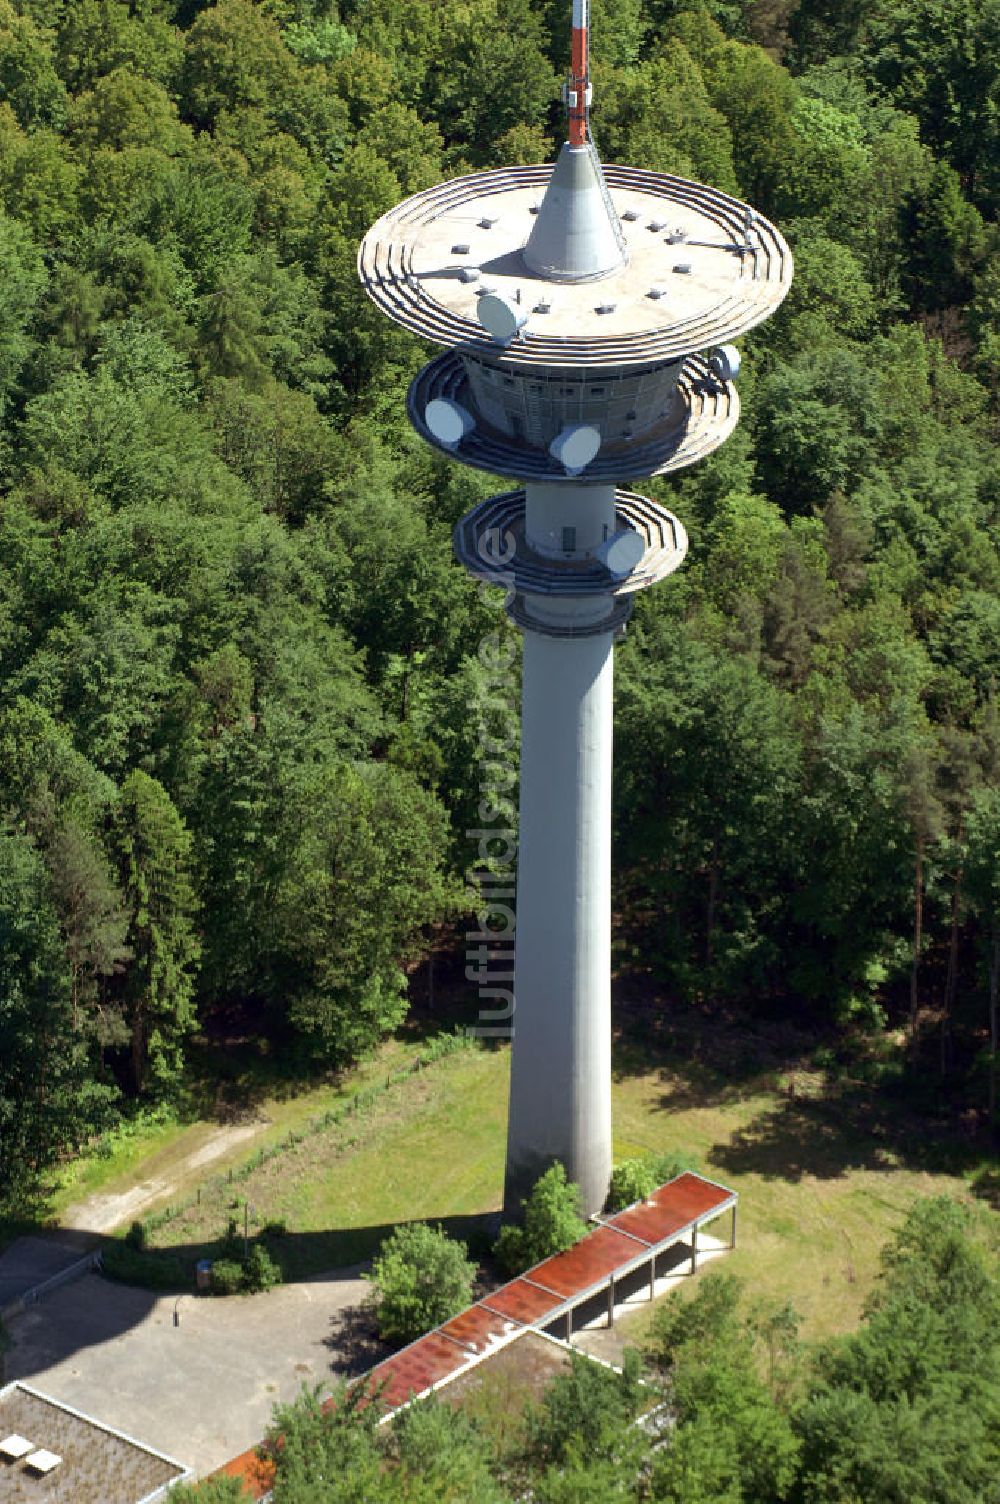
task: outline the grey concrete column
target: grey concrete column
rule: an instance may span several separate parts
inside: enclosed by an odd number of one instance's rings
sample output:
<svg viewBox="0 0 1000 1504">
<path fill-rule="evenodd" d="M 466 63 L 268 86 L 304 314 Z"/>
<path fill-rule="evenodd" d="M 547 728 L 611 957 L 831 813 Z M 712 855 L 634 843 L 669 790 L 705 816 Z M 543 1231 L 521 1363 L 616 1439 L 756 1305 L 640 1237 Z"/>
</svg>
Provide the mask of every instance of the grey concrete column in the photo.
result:
<svg viewBox="0 0 1000 1504">
<path fill-rule="evenodd" d="M 513 1214 L 537 1177 L 556 1159 L 563 1163 L 570 1179 L 580 1185 L 586 1214 L 597 1212 L 604 1204 L 611 1173 L 610 916 L 613 634 L 579 637 L 548 636 L 527 629 L 524 634 L 520 819 L 516 923 L 515 994 L 505 1206 Z"/>
</svg>

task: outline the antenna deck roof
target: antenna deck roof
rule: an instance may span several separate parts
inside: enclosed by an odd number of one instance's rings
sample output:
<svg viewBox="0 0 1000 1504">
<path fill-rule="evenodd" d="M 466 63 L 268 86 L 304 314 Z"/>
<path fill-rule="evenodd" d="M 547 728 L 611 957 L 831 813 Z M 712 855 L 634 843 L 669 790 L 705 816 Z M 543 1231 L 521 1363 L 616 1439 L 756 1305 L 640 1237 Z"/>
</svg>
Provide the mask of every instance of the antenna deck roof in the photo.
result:
<svg viewBox="0 0 1000 1504">
<path fill-rule="evenodd" d="M 625 263 L 593 278 L 569 280 L 531 270 L 523 256 L 554 168 L 541 165 L 493 170 L 454 179 L 413 196 L 384 215 L 367 234 L 359 251 L 359 275 L 369 295 L 396 322 L 439 345 L 474 345 L 511 367 L 624 367 L 672 360 L 736 337 L 768 317 L 785 297 L 792 279 L 792 255 L 778 229 L 744 203 L 716 189 L 664 174 L 612 165 L 603 168 L 611 203 L 624 237 Z M 485 291 L 497 292 L 527 316 L 524 326 L 506 347 L 493 342 L 477 318 L 478 297 Z"/>
</svg>

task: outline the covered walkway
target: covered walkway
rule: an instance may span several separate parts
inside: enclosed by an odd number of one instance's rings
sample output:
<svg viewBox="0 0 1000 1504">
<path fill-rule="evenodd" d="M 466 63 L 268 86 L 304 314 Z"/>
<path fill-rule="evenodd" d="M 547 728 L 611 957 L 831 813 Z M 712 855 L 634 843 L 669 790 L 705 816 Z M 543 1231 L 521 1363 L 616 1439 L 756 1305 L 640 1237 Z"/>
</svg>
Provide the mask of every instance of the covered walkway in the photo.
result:
<svg viewBox="0 0 1000 1504">
<path fill-rule="evenodd" d="M 694 1173 L 686 1172 L 660 1187 L 651 1197 L 614 1215 L 598 1219 L 598 1225 L 571 1248 L 535 1266 L 371 1369 L 355 1385 L 371 1393 L 387 1421 L 397 1410 L 475 1366 L 524 1331 L 533 1329 L 570 1340 L 576 1319 L 592 1320 L 595 1304 L 603 1300 L 608 1325 L 613 1324 L 619 1298 L 642 1278 L 648 1283 L 649 1300 L 655 1296 L 657 1279 L 676 1266 L 678 1245 L 685 1245 L 692 1274 L 697 1266 L 700 1229 L 726 1212 L 731 1212 L 730 1248 L 736 1244 L 737 1193 Z M 268 1489 L 269 1471 L 252 1450 L 233 1460 L 219 1472 L 244 1478 L 250 1496 L 261 1499 Z"/>
</svg>

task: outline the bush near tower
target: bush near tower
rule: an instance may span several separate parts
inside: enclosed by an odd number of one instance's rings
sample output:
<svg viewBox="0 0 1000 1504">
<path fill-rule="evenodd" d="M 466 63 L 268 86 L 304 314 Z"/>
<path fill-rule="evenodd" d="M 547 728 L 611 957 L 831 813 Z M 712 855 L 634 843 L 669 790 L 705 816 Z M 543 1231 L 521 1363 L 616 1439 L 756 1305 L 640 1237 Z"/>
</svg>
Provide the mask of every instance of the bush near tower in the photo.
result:
<svg viewBox="0 0 1000 1504">
<path fill-rule="evenodd" d="M 508 1224 L 503 1227 L 493 1251 L 501 1266 L 513 1273 L 518 1273 L 572 1246 L 586 1233 L 587 1227 L 581 1216 L 581 1200 L 579 1186 L 567 1180 L 565 1168 L 557 1161 L 537 1181 L 528 1199 L 522 1203 L 524 1214 L 523 1225 Z"/>
<path fill-rule="evenodd" d="M 432 1227 L 425 1223 L 414 1223 L 396 1228 L 383 1244 L 368 1278 L 373 1286 L 373 1302 L 381 1335 L 385 1340 L 406 1343 L 446 1320 L 471 1304 L 476 1267 L 468 1258 L 467 1245 L 449 1237 L 440 1226 Z"/>
</svg>

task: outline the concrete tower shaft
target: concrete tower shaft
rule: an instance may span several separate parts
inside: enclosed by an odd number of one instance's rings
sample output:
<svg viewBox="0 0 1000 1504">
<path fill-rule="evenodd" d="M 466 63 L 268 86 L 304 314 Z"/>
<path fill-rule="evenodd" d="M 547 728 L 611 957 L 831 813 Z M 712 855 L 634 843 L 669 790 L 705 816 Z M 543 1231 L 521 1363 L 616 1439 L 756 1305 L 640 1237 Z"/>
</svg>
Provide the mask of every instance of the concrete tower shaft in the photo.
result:
<svg viewBox="0 0 1000 1504">
<path fill-rule="evenodd" d="M 604 1202 L 611 1173 L 611 1011 L 610 1002 L 613 635 L 609 632 L 566 640 L 528 629 L 524 631 L 516 952 L 515 1062 L 511 1082 L 505 1200 L 514 1209 L 548 1165 L 558 1159 L 580 1186 L 586 1207 L 597 1210 Z"/>
<path fill-rule="evenodd" d="M 611 1169 L 610 898 L 613 644 L 624 632 L 635 595 L 678 569 L 688 548 L 683 526 L 659 502 L 620 488 L 623 480 L 675 472 L 716 449 L 736 426 L 740 405 L 731 377 L 739 362 L 731 348 L 713 349 L 765 319 L 785 298 L 792 276 L 792 258 L 780 233 L 747 205 L 710 187 L 627 167 L 603 167 L 589 137 L 589 5 L 574 0 L 568 138 L 555 164 L 473 174 L 415 195 L 375 223 L 359 249 L 359 274 L 372 299 L 401 325 L 446 348 L 414 378 L 408 397 L 409 418 L 425 440 L 463 464 L 518 478 L 524 486 L 473 507 L 454 529 L 455 555 L 475 576 L 506 587 L 508 616 L 524 633 L 513 1045 L 505 1203 L 513 1211 L 539 1172 L 556 1159 L 580 1186 L 588 1213 L 604 1202 Z"/>
</svg>

